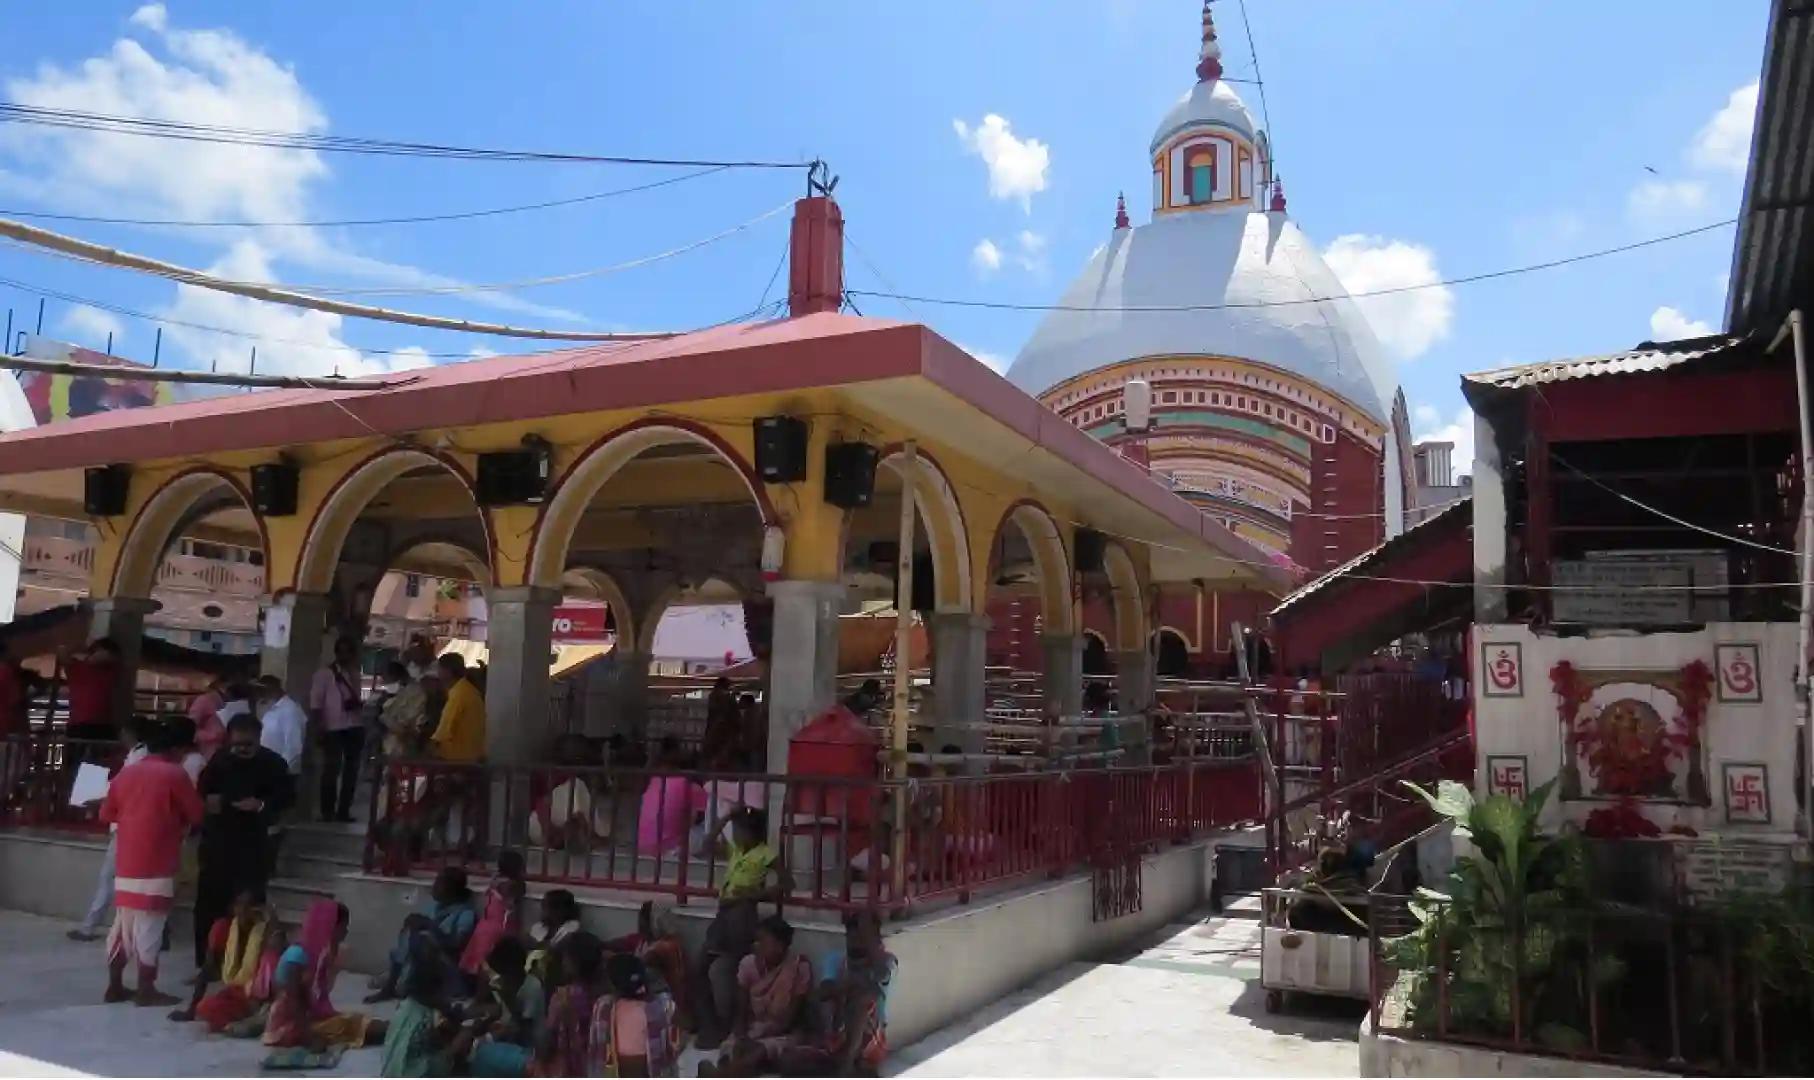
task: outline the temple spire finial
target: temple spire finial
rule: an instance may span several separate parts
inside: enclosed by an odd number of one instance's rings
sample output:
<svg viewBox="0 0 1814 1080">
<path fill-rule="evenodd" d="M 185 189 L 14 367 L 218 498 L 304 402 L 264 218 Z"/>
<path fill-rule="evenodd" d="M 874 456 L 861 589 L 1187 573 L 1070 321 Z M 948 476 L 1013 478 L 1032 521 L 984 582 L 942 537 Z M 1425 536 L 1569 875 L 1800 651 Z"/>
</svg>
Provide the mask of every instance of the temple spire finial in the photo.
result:
<svg viewBox="0 0 1814 1080">
<path fill-rule="evenodd" d="M 1281 178 L 1275 178 L 1272 183 L 1268 211 L 1282 213 L 1287 212 L 1287 202 Z"/>
<path fill-rule="evenodd" d="M 1117 202 L 1117 208 L 1114 220 L 1116 229 L 1127 229 L 1130 225 L 1130 220 L 1126 209 L 1124 193 L 1118 193 Z"/>
<path fill-rule="evenodd" d="M 1202 33 L 1199 60 L 1196 67 L 1196 72 L 1200 82 L 1214 81 L 1222 76 L 1221 51 L 1218 43 L 1211 10 L 1213 0 L 1204 0 L 1202 11 Z"/>
</svg>

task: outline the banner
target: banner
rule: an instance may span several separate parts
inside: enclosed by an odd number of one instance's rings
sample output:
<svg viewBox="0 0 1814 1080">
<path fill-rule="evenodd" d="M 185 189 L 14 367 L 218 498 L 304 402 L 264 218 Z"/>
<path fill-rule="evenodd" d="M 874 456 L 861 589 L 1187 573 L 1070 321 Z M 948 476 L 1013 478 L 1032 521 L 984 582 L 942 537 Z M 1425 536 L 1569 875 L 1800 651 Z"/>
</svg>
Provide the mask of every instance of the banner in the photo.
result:
<svg viewBox="0 0 1814 1080">
<path fill-rule="evenodd" d="M 607 621 L 607 608 L 602 605 L 560 605 L 554 609 L 552 621 L 552 639 L 554 643 L 601 643 L 608 640 Z"/>
</svg>

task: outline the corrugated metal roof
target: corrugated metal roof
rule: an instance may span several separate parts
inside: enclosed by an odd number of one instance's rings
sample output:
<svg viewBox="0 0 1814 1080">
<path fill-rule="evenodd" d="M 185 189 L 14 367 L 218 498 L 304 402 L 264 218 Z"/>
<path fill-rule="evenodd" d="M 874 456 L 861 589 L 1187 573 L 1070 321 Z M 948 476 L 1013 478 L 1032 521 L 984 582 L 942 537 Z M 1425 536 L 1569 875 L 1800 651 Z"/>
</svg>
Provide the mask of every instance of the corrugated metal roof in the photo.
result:
<svg viewBox="0 0 1814 1080">
<path fill-rule="evenodd" d="M 1789 310 L 1814 298 L 1814 127 L 1809 118 L 1814 115 L 1814 4 L 1806 0 L 1777 0 L 1773 5 L 1760 84 L 1759 105 L 1738 237 L 1735 245 L 1727 318 L 1731 331 L 1773 331 Z"/>
<path fill-rule="evenodd" d="M 1471 521 L 1471 496 L 1457 500 L 1437 513 L 1377 546 L 1326 572 L 1287 596 L 1270 613 L 1274 620 L 1286 614 L 1290 608 L 1304 602 L 1341 579 L 1355 575 L 1369 574 L 1370 569 L 1376 569 L 1389 558 L 1441 528 L 1440 523 L 1454 523 L 1457 519 Z M 1393 575 L 1379 574 L 1385 578 Z"/>
<path fill-rule="evenodd" d="M 1618 353 L 1548 361 L 1463 375 L 1463 392 L 1473 387 L 1486 387 L 1507 390 L 1568 380 L 1668 370 L 1701 361 L 1726 357 L 1747 348 L 1750 340 L 1747 335 L 1715 335 L 1665 343 L 1644 342 L 1635 349 Z"/>
</svg>

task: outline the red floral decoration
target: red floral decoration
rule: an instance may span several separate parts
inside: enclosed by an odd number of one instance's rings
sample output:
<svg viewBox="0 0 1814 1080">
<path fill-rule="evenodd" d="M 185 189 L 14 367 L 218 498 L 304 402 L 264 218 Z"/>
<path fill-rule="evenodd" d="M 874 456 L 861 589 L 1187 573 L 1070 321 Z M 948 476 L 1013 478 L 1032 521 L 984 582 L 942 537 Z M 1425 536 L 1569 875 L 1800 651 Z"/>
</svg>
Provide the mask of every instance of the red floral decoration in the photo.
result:
<svg viewBox="0 0 1814 1080">
<path fill-rule="evenodd" d="M 1711 688 L 1712 671 L 1699 659 L 1684 666 L 1679 675 L 1681 711 L 1676 731 L 1643 702 L 1617 702 L 1584 720 L 1579 713 L 1591 693 L 1574 667 L 1564 660 L 1551 669 L 1551 680 L 1559 699 L 1559 711 L 1567 739 L 1597 777 L 1600 793 L 1620 798 L 1620 806 L 1596 812 L 1598 830 L 1590 823 L 1590 835 L 1656 835 L 1654 825 L 1640 831 L 1632 819 L 1639 816 L 1634 800 L 1670 792 L 1673 782 L 1671 759 L 1699 753 L 1701 732 Z"/>
</svg>

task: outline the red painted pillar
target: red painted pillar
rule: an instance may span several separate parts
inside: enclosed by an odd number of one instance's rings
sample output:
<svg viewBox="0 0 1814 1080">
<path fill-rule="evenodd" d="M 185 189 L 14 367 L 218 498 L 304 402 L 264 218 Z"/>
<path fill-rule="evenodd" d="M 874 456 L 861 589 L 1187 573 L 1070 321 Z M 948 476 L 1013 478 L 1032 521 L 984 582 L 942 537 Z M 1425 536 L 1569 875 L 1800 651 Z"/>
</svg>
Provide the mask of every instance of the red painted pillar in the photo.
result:
<svg viewBox="0 0 1814 1080">
<path fill-rule="evenodd" d="M 1541 394 L 1532 393 L 1527 397 L 1525 472 L 1526 489 L 1525 542 L 1527 581 L 1538 588 L 1531 605 L 1547 619 L 1550 615 L 1550 595 L 1543 587 L 1551 584 L 1553 501 L 1550 464 L 1549 431 L 1550 410 Z"/>
<path fill-rule="evenodd" d="M 790 245 L 789 315 L 794 316 L 839 311 L 843 298 L 843 219 L 837 203 L 828 196 L 810 196 L 796 201 Z"/>
</svg>

